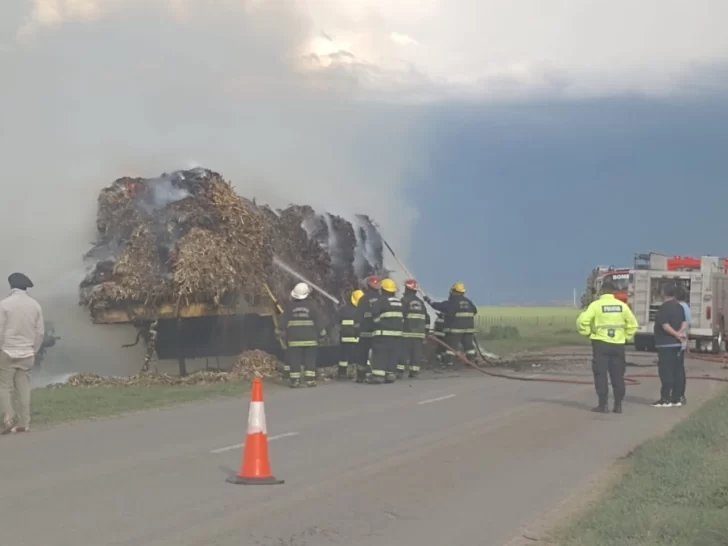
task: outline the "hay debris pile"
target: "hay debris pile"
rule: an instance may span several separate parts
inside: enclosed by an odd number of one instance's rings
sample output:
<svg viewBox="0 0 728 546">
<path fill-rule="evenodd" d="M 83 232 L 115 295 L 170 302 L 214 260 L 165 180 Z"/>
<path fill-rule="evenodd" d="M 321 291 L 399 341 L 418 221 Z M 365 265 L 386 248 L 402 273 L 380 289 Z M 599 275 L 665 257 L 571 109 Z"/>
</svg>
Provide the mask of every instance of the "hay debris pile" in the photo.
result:
<svg viewBox="0 0 728 546">
<path fill-rule="evenodd" d="M 249 382 L 258 377 L 264 379 L 272 379 L 278 377 L 278 360 L 266 352 L 255 350 L 242 353 L 231 370 L 227 371 L 199 371 L 183 377 L 166 374 L 142 373 L 127 377 L 104 377 L 89 373 L 83 373 L 74 375 L 64 384 L 49 385 L 49 388 L 70 387 L 120 387 L 149 386 L 190 386 L 223 383 Z"/>
<path fill-rule="evenodd" d="M 120 178 L 99 193 L 97 218 L 98 240 L 86 257 L 93 262 L 92 269 L 80 286 L 81 304 L 90 309 L 92 317 L 96 311 L 133 304 L 155 307 L 164 304 L 204 303 L 234 305 L 242 300 L 253 306 L 266 301 L 265 282 L 280 301 L 286 301 L 296 278 L 274 266 L 274 256 L 340 300 L 369 274 L 385 274 L 381 238 L 374 224 L 365 216 L 355 217 L 356 227 L 345 219 L 327 214 L 319 215 L 310 206 L 293 206 L 277 211 L 240 197 L 218 173 L 199 168 L 166 174 L 156 178 Z M 321 303 L 328 307 L 329 301 L 317 296 Z"/>
</svg>

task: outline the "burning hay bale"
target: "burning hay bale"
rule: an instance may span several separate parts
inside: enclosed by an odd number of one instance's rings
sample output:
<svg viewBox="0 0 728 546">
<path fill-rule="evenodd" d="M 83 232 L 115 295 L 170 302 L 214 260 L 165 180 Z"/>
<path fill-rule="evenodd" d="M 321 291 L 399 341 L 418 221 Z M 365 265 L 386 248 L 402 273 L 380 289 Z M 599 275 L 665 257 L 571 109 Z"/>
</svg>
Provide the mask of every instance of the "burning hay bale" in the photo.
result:
<svg viewBox="0 0 728 546">
<path fill-rule="evenodd" d="M 226 306 L 223 314 L 252 312 L 250 308 L 271 307 L 268 289 L 280 303 L 287 301 L 292 287 L 302 277 L 340 301 L 345 301 L 367 275 L 387 273 L 383 266 L 382 238 L 368 216 L 356 216 L 353 224 L 338 216 L 317 213 L 312 207 L 293 205 L 280 211 L 239 196 L 219 174 L 203 168 L 165 174 L 157 178 L 120 178 L 99 193 L 97 218 L 98 240 L 86 256 L 93 266 L 80 286 L 80 302 L 98 322 L 131 322 L 140 330 L 147 345 L 147 365 L 161 344 L 156 335 L 159 320 L 174 319 L 173 310 L 195 304 L 205 304 L 186 317 L 205 318 L 211 307 Z M 334 303 L 317 291 L 313 295 L 324 311 L 327 332 L 335 339 Z M 248 373 L 268 373 L 269 363 Z M 97 378 L 82 376 L 74 381 L 95 383 Z M 184 356 L 180 354 L 180 374 L 185 376 Z M 196 376 L 196 380 L 213 381 L 213 376 Z M 140 381 L 150 381 L 145 373 Z M 168 338 L 174 329 L 166 328 Z"/>
<path fill-rule="evenodd" d="M 272 266 L 272 256 L 266 224 L 257 212 L 244 202 L 218 173 L 201 169 L 161 175 L 155 179 L 119 179 L 100 193 L 97 223 L 100 239 L 88 257 L 107 256 L 98 262 L 81 285 L 81 303 L 92 311 L 121 303 L 136 303 L 153 306 L 165 303 L 218 303 L 234 301 L 239 297 L 254 298 L 264 293 L 261 279 L 265 279 Z"/>
</svg>

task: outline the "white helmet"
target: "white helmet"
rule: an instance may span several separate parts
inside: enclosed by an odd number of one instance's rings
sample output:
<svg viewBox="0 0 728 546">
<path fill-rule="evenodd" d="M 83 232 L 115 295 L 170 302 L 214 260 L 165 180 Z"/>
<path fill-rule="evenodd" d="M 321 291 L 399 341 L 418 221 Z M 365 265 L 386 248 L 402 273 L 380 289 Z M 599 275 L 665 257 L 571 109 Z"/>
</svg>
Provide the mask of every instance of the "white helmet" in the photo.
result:
<svg viewBox="0 0 728 546">
<path fill-rule="evenodd" d="M 298 300 L 302 300 L 308 297 L 311 293 L 311 289 L 308 284 L 302 282 L 295 285 L 291 293 L 291 298 Z"/>
</svg>

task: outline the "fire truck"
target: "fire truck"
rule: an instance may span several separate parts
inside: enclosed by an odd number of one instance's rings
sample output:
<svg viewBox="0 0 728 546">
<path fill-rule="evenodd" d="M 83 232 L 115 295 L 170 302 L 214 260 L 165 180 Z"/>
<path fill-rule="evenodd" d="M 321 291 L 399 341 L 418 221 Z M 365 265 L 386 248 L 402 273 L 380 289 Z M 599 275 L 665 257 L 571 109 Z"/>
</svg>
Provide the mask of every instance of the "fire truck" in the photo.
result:
<svg viewBox="0 0 728 546">
<path fill-rule="evenodd" d="M 640 326 L 634 340 L 636 350 L 654 350 L 654 320 L 658 309 L 664 301 L 664 289 L 670 283 L 681 283 L 687 292 L 692 318 L 690 328 L 689 339 L 695 342 L 696 351 L 718 353 L 726 349 L 726 341 L 725 317 L 728 313 L 728 263 L 727 259 L 710 256 L 704 256 L 700 258 L 669 257 L 655 253 L 635 255 L 635 264 L 628 281 L 628 302 Z"/>
<path fill-rule="evenodd" d="M 619 300 L 628 304 L 628 290 L 630 274 L 630 269 L 626 268 L 618 268 L 610 267 L 599 273 L 595 281 L 595 294 L 599 294 L 601 291 L 601 287 L 604 280 L 608 279 L 612 281 L 614 288 L 614 296 Z"/>
</svg>

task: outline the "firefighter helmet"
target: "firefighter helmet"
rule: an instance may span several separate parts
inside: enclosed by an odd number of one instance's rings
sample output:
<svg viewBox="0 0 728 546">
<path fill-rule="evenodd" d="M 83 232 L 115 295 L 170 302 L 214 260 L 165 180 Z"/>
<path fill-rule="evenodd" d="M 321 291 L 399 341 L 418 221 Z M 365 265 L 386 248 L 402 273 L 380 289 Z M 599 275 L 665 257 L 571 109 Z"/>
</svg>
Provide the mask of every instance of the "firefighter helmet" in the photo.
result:
<svg viewBox="0 0 728 546">
<path fill-rule="evenodd" d="M 354 292 L 353 290 L 351 297 L 351 301 L 352 305 L 357 306 L 364 295 L 364 292 L 361 290 L 355 290 Z"/>
<path fill-rule="evenodd" d="M 302 300 L 308 297 L 311 293 L 311 289 L 308 284 L 302 282 L 297 284 L 296 284 L 291 293 L 291 298 L 298 300 Z"/>
<path fill-rule="evenodd" d="M 395 282 L 391 279 L 388 279 L 388 278 L 381 281 L 381 286 L 382 290 L 389 293 L 393 293 L 393 294 L 397 292 L 397 287 Z"/>
<path fill-rule="evenodd" d="M 379 289 L 381 284 L 381 280 L 378 276 L 374 275 L 367 277 L 365 281 L 368 287 L 374 289 Z"/>
<path fill-rule="evenodd" d="M 419 288 L 417 281 L 413 279 L 410 279 L 405 282 L 405 287 L 410 290 L 417 291 Z"/>
<path fill-rule="evenodd" d="M 464 294 L 466 291 L 465 287 L 463 283 L 458 282 L 453 285 L 451 291 L 455 293 Z"/>
</svg>

